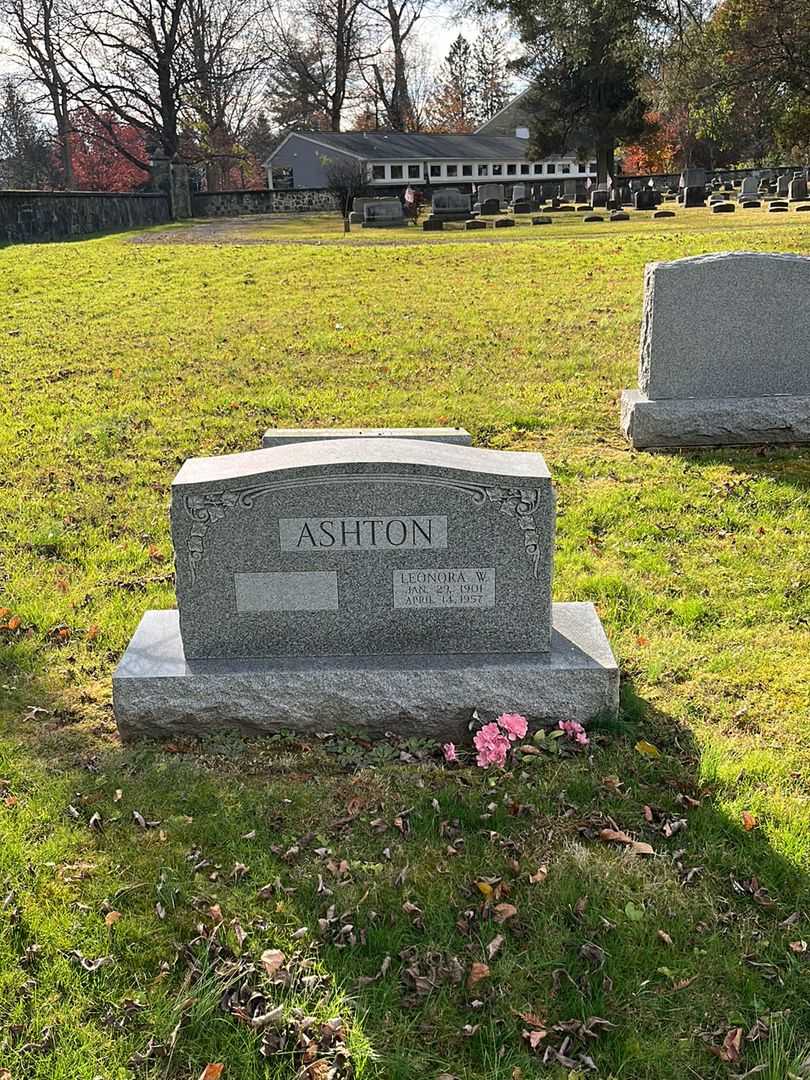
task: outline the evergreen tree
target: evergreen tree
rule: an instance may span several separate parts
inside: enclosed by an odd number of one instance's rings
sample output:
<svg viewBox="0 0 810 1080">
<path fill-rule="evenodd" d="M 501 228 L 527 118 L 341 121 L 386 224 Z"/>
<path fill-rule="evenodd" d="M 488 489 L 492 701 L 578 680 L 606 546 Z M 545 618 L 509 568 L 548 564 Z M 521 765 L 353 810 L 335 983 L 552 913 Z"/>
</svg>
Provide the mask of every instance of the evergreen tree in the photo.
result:
<svg viewBox="0 0 810 1080">
<path fill-rule="evenodd" d="M 654 0 L 500 0 L 514 20 L 526 52 L 520 65 L 535 87 L 524 102 L 530 115 L 531 153 L 541 157 L 554 153 L 595 151 L 600 182 L 614 173 L 616 143 L 638 141 L 649 128 L 645 117 L 649 105 L 642 90 L 646 71 L 647 34 L 651 26 L 665 19 Z"/>
<path fill-rule="evenodd" d="M 474 130 L 476 120 L 476 99 L 472 60 L 472 51 L 469 41 L 459 33 L 440 68 L 436 87 L 429 110 L 430 126 L 435 130 L 463 133 Z"/>
<path fill-rule="evenodd" d="M 494 19 L 488 18 L 482 22 L 472 53 L 474 89 L 474 108 L 476 125 L 481 125 L 490 119 L 506 105 L 512 96 L 508 71 L 508 44 L 506 35 Z"/>
<path fill-rule="evenodd" d="M 52 186 L 55 179 L 53 164 L 53 145 L 48 135 L 38 122 L 30 105 L 19 92 L 13 81 L 9 77 L 0 88 L 0 187 L 15 189 L 38 189 Z"/>
</svg>

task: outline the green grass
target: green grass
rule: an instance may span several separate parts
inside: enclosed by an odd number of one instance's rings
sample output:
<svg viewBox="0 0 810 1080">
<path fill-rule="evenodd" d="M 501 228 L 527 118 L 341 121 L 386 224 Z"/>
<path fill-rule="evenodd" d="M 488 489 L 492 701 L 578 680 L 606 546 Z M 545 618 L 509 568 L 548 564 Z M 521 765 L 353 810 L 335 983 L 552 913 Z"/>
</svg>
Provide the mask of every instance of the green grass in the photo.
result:
<svg viewBox="0 0 810 1080">
<path fill-rule="evenodd" d="M 265 244 L 184 243 L 191 231 L 177 229 L 164 243 L 134 244 L 124 237 L 0 250 L 0 607 L 0 738 L 0 1078 L 18 1080 L 124 1080 L 137 1054 L 136 1076 L 196 1080 L 208 1062 L 224 1063 L 224 1079 L 302 1075 L 290 1043 L 277 1047 L 221 1006 L 222 991 L 236 977 L 275 1005 L 323 1019 L 340 1015 L 357 1076 L 403 1080 L 511 1080 L 578 1075 L 566 1065 L 543 1066 L 522 1037 L 527 1012 L 552 1025 L 597 1016 L 615 1025 L 570 1050 L 591 1054 L 604 1078 L 722 1078 L 763 1064 L 774 1079 L 800 1073 L 810 1037 L 808 990 L 810 886 L 810 570 L 810 453 L 802 450 L 634 454 L 617 434 L 618 393 L 634 383 L 644 263 L 733 247 L 810 253 L 810 222 L 794 215 L 721 218 L 693 211 L 673 222 L 609 226 L 598 236 L 577 222 L 486 236 L 338 236 L 326 217 L 267 224 Z M 479 445 L 544 453 L 560 499 L 554 597 L 596 602 L 624 672 L 622 723 L 594 734 L 593 755 L 531 757 L 503 776 L 446 770 L 419 745 L 402 764 L 398 751 L 283 737 L 249 745 L 229 734 L 200 745 L 120 748 L 110 709 L 110 675 L 144 609 L 174 605 L 167 508 L 169 482 L 185 457 L 254 448 L 267 425 L 466 425 Z M 656 858 L 639 860 L 596 837 L 612 824 L 653 845 Z M 476 882 L 495 878 L 518 915 L 500 927 Z M 771 1025 L 771 1038 L 743 1039 L 739 1064 L 710 1053 L 737 1026 L 754 1035 Z M 269 985 L 258 958 L 269 947 L 285 951 L 290 985 Z M 488 978 L 468 989 L 464 979 L 498 932 L 505 938 Z M 406 968 L 438 983 L 429 995 L 416 994 Z M 93 973 L 83 970 L 74 953 L 112 959 Z M 642 737 L 661 750 L 655 759 L 633 750 Z M 688 827 L 667 838 L 662 825 L 683 818 Z M 318 931 L 331 904 L 340 920 Z M 142 830 L 132 811 L 160 824 Z"/>
</svg>

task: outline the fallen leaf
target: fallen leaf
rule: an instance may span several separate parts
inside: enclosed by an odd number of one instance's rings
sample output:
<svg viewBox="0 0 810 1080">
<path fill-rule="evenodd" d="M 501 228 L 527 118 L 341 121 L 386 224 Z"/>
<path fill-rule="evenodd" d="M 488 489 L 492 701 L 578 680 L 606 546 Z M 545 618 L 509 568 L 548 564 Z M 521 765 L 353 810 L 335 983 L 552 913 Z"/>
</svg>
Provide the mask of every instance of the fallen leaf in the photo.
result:
<svg viewBox="0 0 810 1080">
<path fill-rule="evenodd" d="M 467 981 L 467 986 L 469 989 L 482 980 L 490 977 L 490 969 L 487 964 L 480 962 L 474 962 L 471 966 Z"/>
<path fill-rule="evenodd" d="M 494 907 L 494 921 L 500 925 L 517 915 L 518 911 L 514 905 L 507 903 L 500 903 Z"/>
<path fill-rule="evenodd" d="M 116 789 L 113 798 L 114 803 L 120 802 L 123 796 L 123 792 L 122 789 Z"/>
<path fill-rule="evenodd" d="M 261 962 L 268 976 L 272 977 L 283 965 L 285 961 L 285 955 L 281 950 L 275 949 L 267 949 L 261 955 Z"/>
<path fill-rule="evenodd" d="M 807 952 L 808 948 L 807 942 L 803 940 L 798 940 L 789 943 L 789 949 L 796 954 L 803 954 Z"/>
<path fill-rule="evenodd" d="M 489 959 L 492 960 L 498 953 L 501 949 L 504 943 L 504 937 L 500 934 L 493 938 L 487 947 L 487 954 Z"/>
<path fill-rule="evenodd" d="M 642 739 L 635 744 L 634 749 L 639 753 L 645 756 L 655 759 L 661 757 L 660 752 L 656 746 L 647 741 Z"/>
<path fill-rule="evenodd" d="M 112 910 L 107 913 L 105 917 L 105 925 L 109 928 L 113 926 L 121 917 L 121 913 L 115 910 Z"/>
<path fill-rule="evenodd" d="M 529 875 L 529 881 L 534 884 L 542 883 L 546 878 L 548 874 L 548 869 L 546 865 L 541 865 L 535 872 L 534 874 Z"/>
<path fill-rule="evenodd" d="M 657 936 L 660 941 L 666 945 L 672 947 L 673 945 L 673 941 L 670 935 L 665 931 L 659 929 L 657 932 Z"/>
<path fill-rule="evenodd" d="M 647 843 L 633 840 L 626 832 L 609 829 L 601 829 L 598 836 L 605 842 L 609 842 L 623 844 L 636 854 L 643 855 L 654 855 L 654 849 Z"/>
<path fill-rule="evenodd" d="M 729 1063 L 735 1063 L 741 1058 L 741 1048 L 743 1037 L 743 1029 L 739 1027 L 728 1031 L 721 1047 L 709 1047 L 710 1051 L 722 1061 Z"/>
<path fill-rule="evenodd" d="M 200 1077 L 199 1080 L 220 1080 L 224 1069 L 224 1065 L 219 1063 L 213 1063 L 211 1064 L 207 1064 Z"/>
<path fill-rule="evenodd" d="M 757 819 L 750 811 L 742 811 L 742 820 L 745 831 L 750 831 L 757 827 Z"/>
<path fill-rule="evenodd" d="M 488 900 L 492 897 L 494 891 L 492 885 L 486 882 L 480 881 L 482 882 L 476 882 L 477 887 L 484 897 Z"/>
</svg>

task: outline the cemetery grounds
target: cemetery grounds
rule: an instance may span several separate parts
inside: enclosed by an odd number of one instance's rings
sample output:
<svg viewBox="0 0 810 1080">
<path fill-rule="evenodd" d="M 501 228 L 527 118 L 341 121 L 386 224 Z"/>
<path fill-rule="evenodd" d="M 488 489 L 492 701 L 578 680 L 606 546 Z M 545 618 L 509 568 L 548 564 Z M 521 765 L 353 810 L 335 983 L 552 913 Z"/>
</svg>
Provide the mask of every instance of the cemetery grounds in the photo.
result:
<svg viewBox="0 0 810 1080">
<path fill-rule="evenodd" d="M 588 227 L 578 222 L 488 235 L 354 234 L 344 243 L 330 218 L 300 218 L 257 236 L 249 223 L 186 244 L 193 230 L 0 250 L 0 944 L 0 1079 L 16 1080 L 325 1078 L 329 1075 L 411 1080 L 522 1080 L 592 1075 L 629 1079 L 805 1076 L 810 1049 L 810 451 L 805 449 L 632 453 L 618 433 L 617 396 L 635 381 L 644 264 L 728 248 L 810 253 L 810 220 L 737 213 L 718 220 L 699 210 L 670 221 Z M 444 766 L 438 748 L 420 741 L 371 744 L 348 733 L 248 742 L 231 733 L 208 741 L 120 747 L 110 708 L 110 675 L 144 609 L 174 606 L 168 485 L 184 458 L 256 448 L 266 426 L 464 425 L 479 446 L 543 452 L 559 495 L 554 597 L 595 601 L 623 671 L 621 721 L 592 730 L 588 750 L 531 744 L 507 772 Z M 284 1022 L 255 1027 L 227 988 L 241 978 Z M 308 1017 L 342 1020 L 318 1034 L 307 1057 L 291 1051 Z M 785 296 L 786 315 L 807 297 Z"/>
</svg>

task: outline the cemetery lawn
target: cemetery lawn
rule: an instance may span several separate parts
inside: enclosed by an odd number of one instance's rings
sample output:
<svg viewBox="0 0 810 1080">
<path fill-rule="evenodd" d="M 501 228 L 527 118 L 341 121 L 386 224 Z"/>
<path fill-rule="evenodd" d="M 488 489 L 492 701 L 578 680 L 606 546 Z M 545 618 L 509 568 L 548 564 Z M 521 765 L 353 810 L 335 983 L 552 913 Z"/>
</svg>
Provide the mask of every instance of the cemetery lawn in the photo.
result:
<svg viewBox="0 0 810 1080">
<path fill-rule="evenodd" d="M 618 435 L 617 397 L 635 381 L 643 264 L 731 247 L 725 227 L 475 242 L 338 245 L 133 244 L 125 237 L 0 250 L 0 928 L 0 1079 L 107 1080 L 201 1077 L 263 1077 L 326 1080 L 325 1060 L 344 1039 L 356 1077 L 392 1080 L 576 1078 L 594 1061 L 599 1076 L 627 1080 L 800 1076 L 810 1043 L 810 451 L 753 449 L 661 455 L 631 452 Z M 532 753 L 506 774 L 444 767 L 433 746 L 283 736 L 251 744 L 230 733 L 198 744 L 120 747 L 110 708 L 110 674 L 145 608 L 173 606 L 168 485 L 185 457 L 255 448 L 265 426 L 433 425 L 464 424 L 481 446 L 542 451 L 559 492 L 555 599 L 595 601 L 624 671 L 621 723 L 593 731 L 588 753 Z M 810 222 L 788 217 L 733 230 L 734 248 L 810 253 Z M 263 992 L 259 1013 L 281 1007 L 286 1027 L 252 1028 L 226 990 L 235 983 Z M 293 1054 L 303 1015 L 343 1019 L 332 1048 Z M 602 830 L 623 831 L 655 852 L 640 856 Z"/>
</svg>

